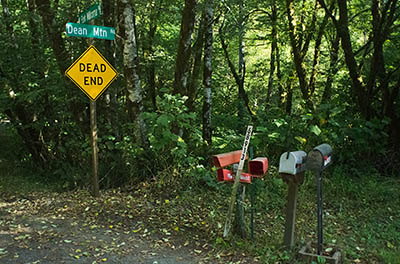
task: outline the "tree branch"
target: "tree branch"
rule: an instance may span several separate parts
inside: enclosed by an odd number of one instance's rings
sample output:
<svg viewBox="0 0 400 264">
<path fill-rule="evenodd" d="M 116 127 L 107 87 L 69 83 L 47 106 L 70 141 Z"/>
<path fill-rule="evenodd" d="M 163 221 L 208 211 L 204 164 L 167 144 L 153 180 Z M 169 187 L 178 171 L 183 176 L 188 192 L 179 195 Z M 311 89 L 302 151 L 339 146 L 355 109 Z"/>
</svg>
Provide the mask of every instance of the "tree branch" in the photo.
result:
<svg viewBox="0 0 400 264">
<path fill-rule="evenodd" d="M 228 48 L 226 42 L 225 44 L 224 36 L 222 30 L 222 29 L 224 25 L 224 21 L 219 28 L 219 35 L 220 39 L 224 54 L 231 72 L 238 86 L 239 85 L 241 84 L 241 79 L 236 71 L 235 67 L 230 58 L 229 55 L 227 48 Z"/>
<path fill-rule="evenodd" d="M 326 4 L 324 0 L 318 0 L 319 4 L 322 6 L 326 13 L 331 19 L 333 23 L 335 26 L 336 28 L 338 25 L 338 20 L 337 22 L 336 17 L 332 14 L 332 10 L 331 12 L 326 5 Z M 334 1 L 332 1 L 332 5 L 334 5 Z"/>
</svg>

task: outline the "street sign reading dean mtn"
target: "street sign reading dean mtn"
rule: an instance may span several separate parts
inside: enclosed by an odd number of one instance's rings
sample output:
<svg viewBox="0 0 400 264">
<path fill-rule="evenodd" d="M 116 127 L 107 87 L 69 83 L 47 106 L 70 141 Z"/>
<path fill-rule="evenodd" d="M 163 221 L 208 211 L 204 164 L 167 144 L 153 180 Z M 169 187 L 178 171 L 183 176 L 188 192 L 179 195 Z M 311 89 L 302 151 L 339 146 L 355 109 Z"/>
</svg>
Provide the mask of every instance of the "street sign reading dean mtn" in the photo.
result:
<svg viewBox="0 0 400 264">
<path fill-rule="evenodd" d="M 114 40 L 115 38 L 115 28 L 94 25 L 80 24 L 68 22 L 66 25 L 66 35 L 69 36 L 76 37 L 97 38 L 97 39 Z"/>
<path fill-rule="evenodd" d="M 115 79 L 119 73 L 115 70 L 112 66 L 92 44 L 65 72 L 66 76 L 70 78 L 91 100 L 96 101 L 97 99 Z"/>
</svg>

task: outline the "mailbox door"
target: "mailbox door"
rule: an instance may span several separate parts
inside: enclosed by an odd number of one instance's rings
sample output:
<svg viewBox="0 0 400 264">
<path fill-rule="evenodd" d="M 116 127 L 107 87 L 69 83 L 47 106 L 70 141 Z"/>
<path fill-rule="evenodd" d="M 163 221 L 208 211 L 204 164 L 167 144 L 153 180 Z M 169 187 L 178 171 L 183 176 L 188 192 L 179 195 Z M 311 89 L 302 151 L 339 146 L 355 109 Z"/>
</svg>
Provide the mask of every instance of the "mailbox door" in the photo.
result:
<svg viewBox="0 0 400 264">
<path fill-rule="evenodd" d="M 308 153 L 307 158 L 307 169 L 315 171 L 319 171 L 322 170 L 328 166 L 332 163 L 332 159 L 331 154 L 332 156 L 332 150 L 331 146 L 325 143 L 318 146 Z"/>
<path fill-rule="evenodd" d="M 258 177 L 262 176 L 267 172 L 268 168 L 268 159 L 265 157 L 257 157 L 257 158 L 250 161 L 249 162 L 248 164 L 249 168 L 249 173 L 253 175 L 254 177 Z"/>
<path fill-rule="evenodd" d="M 220 168 L 220 169 L 217 170 L 217 173 L 218 181 L 231 181 L 233 180 L 232 173 L 230 170 Z"/>
<path fill-rule="evenodd" d="M 314 171 L 319 171 L 323 169 L 323 157 L 321 153 L 317 150 L 313 150 L 309 152 L 307 158 L 307 169 Z"/>
<path fill-rule="evenodd" d="M 279 173 L 283 173 L 292 174 L 292 175 L 296 174 L 296 165 L 295 167 L 296 161 L 295 157 L 290 151 L 289 156 L 286 152 L 281 155 L 280 160 L 279 169 Z"/>
<path fill-rule="evenodd" d="M 305 164 L 305 159 L 307 155 L 307 153 L 303 151 L 297 151 L 293 152 L 290 152 L 294 155 L 295 159 L 295 168 L 296 174 L 300 173 L 304 171 L 306 167 Z"/>
</svg>

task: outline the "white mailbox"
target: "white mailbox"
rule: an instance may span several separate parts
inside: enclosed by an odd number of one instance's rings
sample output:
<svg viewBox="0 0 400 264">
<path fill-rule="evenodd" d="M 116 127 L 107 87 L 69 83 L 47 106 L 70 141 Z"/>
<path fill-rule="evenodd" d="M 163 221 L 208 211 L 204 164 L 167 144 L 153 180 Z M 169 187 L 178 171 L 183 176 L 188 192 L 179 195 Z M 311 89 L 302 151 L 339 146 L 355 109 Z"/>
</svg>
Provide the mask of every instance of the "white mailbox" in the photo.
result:
<svg viewBox="0 0 400 264">
<path fill-rule="evenodd" d="M 294 152 L 286 152 L 281 155 L 280 160 L 279 169 L 279 173 L 284 173 L 294 175 L 298 174 L 306 170 L 306 166 L 305 162 L 307 154 L 303 151 L 296 151 Z"/>
</svg>

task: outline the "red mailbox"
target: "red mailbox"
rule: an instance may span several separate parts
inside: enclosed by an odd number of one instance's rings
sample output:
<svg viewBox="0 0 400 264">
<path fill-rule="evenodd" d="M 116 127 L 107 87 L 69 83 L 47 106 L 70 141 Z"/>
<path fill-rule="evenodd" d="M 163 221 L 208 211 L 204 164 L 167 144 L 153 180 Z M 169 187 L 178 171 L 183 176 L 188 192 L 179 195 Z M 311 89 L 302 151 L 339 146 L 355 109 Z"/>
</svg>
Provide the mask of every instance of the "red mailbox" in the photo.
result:
<svg viewBox="0 0 400 264">
<path fill-rule="evenodd" d="M 233 182 L 235 177 L 234 173 L 230 170 L 223 168 L 230 165 L 239 163 L 241 156 L 241 150 L 240 150 L 230 152 L 216 155 L 212 155 L 212 162 L 214 166 L 218 168 L 217 171 L 218 181 L 224 181 Z M 242 172 L 240 178 L 240 182 L 245 183 L 251 183 L 251 177 L 261 177 L 267 173 L 268 167 L 268 159 L 265 157 L 258 157 L 250 161 L 248 165 L 249 173 Z"/>
<path fill-rule="evenodd" d="M 234 180 L 235 175 L 232 175 L 232 171 L 230 170 L 220 168 L 220 169 L 217 170 L 217 173 L 218 181 L 224 181 L 233 182 Z M 251 183 L 251 174 L 242 172 L 241 176 L 240 177 L 240 182 L 245 183 Z"/>
<path fill-rule="evenodd" d="M 239 163 L 241 155 L 241 150 L 236 150 L 238 151 L 234 151 L 222 154 L 217 155 L 213 155 L 212 158 L 213 165 L 219 168 L 221 168 L 235 163 Z"/>
<path fill-rule="evenodd" d="M 240 182 L 245 183 L 249 183 L 250 185 L 251 181 L 251 176 L 253 176 L 249 173 L 242 173 L 240 177 Z"/>
<path fill-rule="evenodd" d="M 248 165 L 249 173 L 253 175 L 253 177 L 261 177 L 267 172 L 268 168 L 268 159 L 265 157 L 258 157 L 254 159 L 250 161 L 249 161 Z"/>
<path fill-rule="evenodd" d="M 223 169 L 221 168 L 217 170 L 217 173 L 218 181 L 232 181 L 232 179 L 233 179 L 231 170 Z"/>
</svg>

